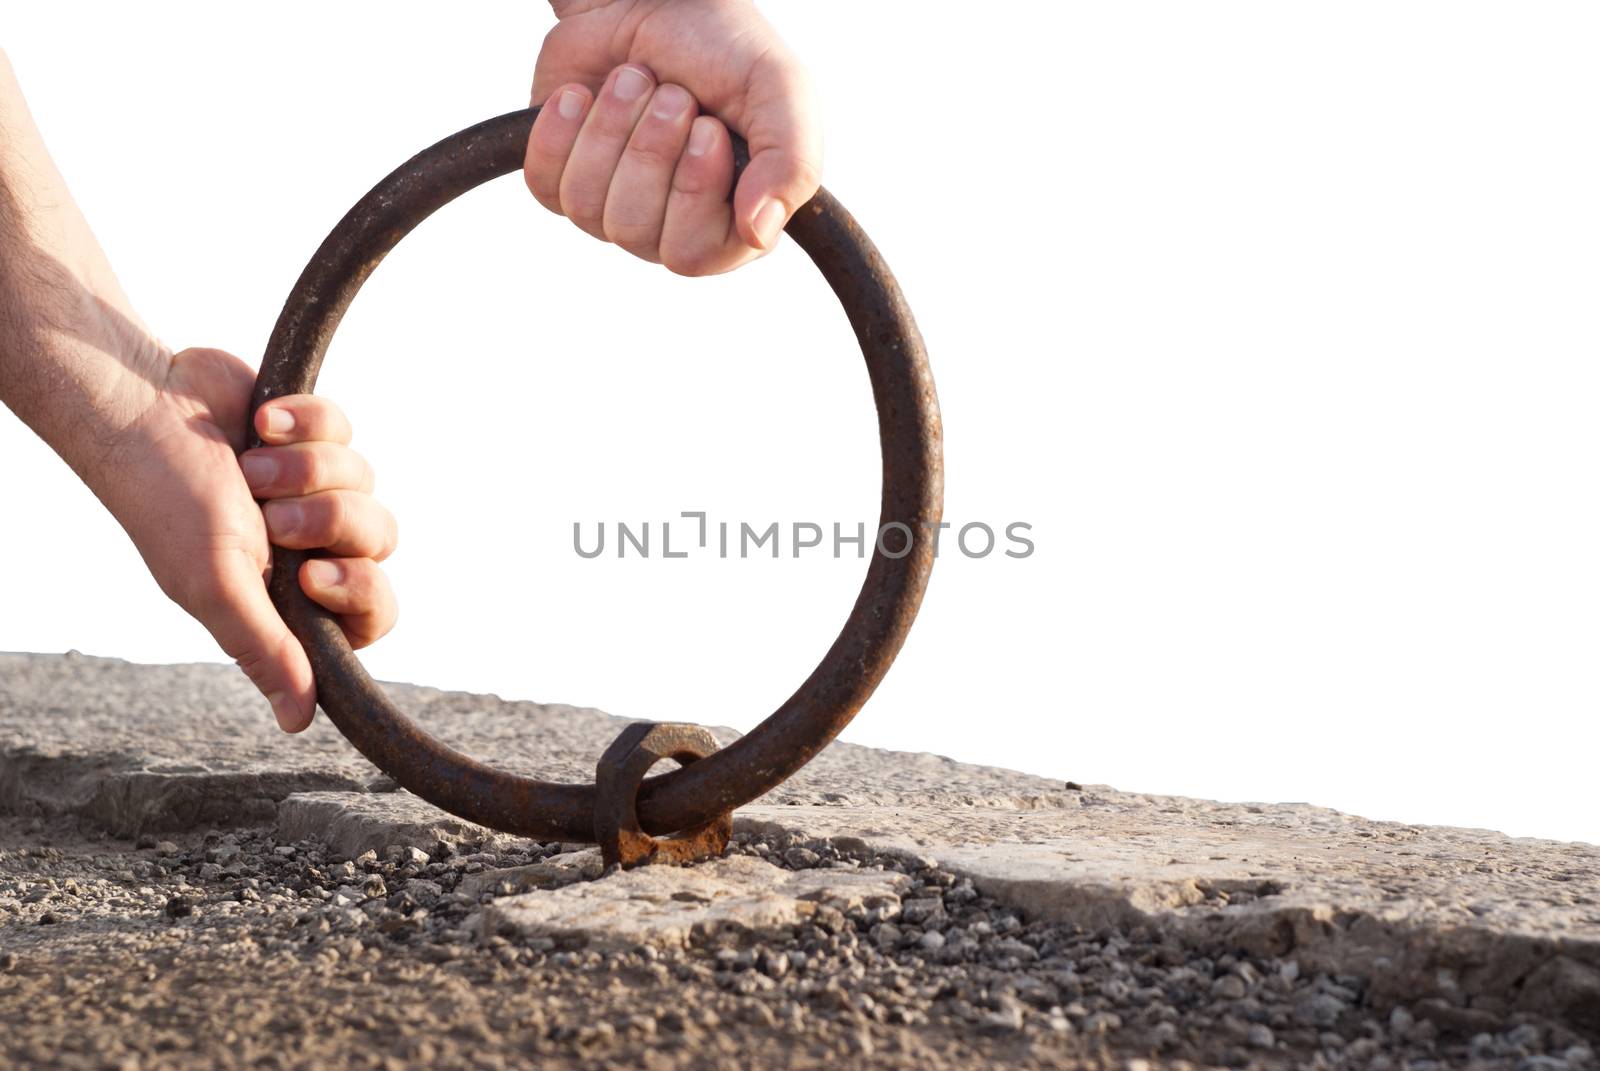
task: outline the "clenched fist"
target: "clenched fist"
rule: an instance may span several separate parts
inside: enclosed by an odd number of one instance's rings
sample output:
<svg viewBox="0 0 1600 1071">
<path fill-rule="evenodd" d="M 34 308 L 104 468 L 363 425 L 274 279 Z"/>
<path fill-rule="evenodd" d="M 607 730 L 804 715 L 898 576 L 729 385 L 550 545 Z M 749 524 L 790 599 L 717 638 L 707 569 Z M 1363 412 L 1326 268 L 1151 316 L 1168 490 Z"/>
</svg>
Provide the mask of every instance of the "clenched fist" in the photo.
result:
<svg viewBox="0 0 1600 1071">
<path fill-rule="evenodd" d="M 788 218 L 817 191 L 820 179 L 821 141 L 810 85 L 800 64 L 748 0 L 555 0 L 558 24 L 546 37 L 535 69 L 532 102 L 543 107 L 530 135 L 524 177 L 536 199 L 592 235 L 685 276 L 729 271 L 770 251 Z M 729 127 L 746 137 L 752 158 L 729 202 L 733 164 Z"/>
</svg>

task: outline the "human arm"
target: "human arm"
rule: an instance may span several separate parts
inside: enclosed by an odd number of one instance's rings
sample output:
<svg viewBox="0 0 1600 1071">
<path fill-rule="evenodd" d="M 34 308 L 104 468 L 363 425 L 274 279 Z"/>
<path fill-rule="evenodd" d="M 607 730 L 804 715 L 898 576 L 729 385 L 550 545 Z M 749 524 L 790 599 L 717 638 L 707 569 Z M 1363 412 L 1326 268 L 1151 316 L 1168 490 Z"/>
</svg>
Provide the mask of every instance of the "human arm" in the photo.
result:
<svg viewBox="0 0 1600 1071">
<path fill-rule="evenodd" d="M 269 530 L 275 543 L 328 550 L 331 564 L 308 562 L 299 579 L 308 595 L 336 613 L 355 646 L 371 642 L 387 631 L 396 616 L 394 598 L 377 563 L 394 548 L 395 522 L 371 497 L 371 469 L 348 448 L 349 425 L 331 402 L 307 395 L 276 399 L 258 413 L 257 428 L 270 446 L 244 454 L 253 370 L 218 350 L 170 351 L 141 323 L 48 153 L 5 56 L 0 52 L 0 399 L 54 449 L 123 525 L 163 591 L 204 625 L 271 701 L 280 726 L 293 732 L 309 724 L 315 707 L 314 683 L 306 656 L 270 603 L 262 578 L 270 567 Z M 248 474 L 271 463 L 280 471 L 271 480 Z M 298 508 L 303 524 L 290 532 L 285 516 Z M 256 498 L 271 500 L 265 518 Z"/>
</svg>

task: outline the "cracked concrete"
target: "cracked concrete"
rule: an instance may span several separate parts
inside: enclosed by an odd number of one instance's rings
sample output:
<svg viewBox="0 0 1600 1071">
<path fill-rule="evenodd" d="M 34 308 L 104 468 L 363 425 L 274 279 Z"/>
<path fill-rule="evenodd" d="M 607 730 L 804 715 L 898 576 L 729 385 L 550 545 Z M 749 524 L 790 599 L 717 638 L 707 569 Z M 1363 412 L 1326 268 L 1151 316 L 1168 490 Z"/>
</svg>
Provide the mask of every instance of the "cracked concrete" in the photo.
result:
<svg viewBox="0 0 1600 1071">
<path fill-rule="evenodd" d="M 1376 822 L 1309 805 L 1220 803 L 1085 787 L 940 758 L 835 744 L 790 783 L 738 813 L 736 828 L 750 835 L 815 837 L 848 850 L 919 857 L 971 881 L 979 891 L 1032 917 L 1092 929 L 1150 927 L 1192 946 L 1232 946 L 1261 957 L 1294 954 L 1306 968 L 1359 977 L 1384 1001 L 1439 1001 L 1444 1007 L 1490 1015 L 1532 1009 L 1600 1035 L 1600 846 L 1512 838 L 1486 831 Z M 23 815 L 74 815 L 121 835 L 245 823 L 274 825 L 282 840 L 317 839 L 348 858 L 393 846 L 488 845 L 497 839 L 397 791 L 325 722 L 298 738 L 281 737 L 246 680 L 227 665 L 145 666 L 81 656 L 0 654 L 0 809 Z M 516 771 L 559 780 L 587 779 L 594 759 L 625 722 L 592 709 L 516 702 L 406 685 L 386 685 L 397 702 L 429 730 L 456 747 Z M 626 917 L 599 888 L 622 888 L 611 880 L 544 894 L 540 909 L 594 912 L 565 902 L 598 896 L 612 919 Z M 507 905 L 495 924 L 516 926 Z M 738 734 L 716 728 L 724 743 Z"/>
</svg>

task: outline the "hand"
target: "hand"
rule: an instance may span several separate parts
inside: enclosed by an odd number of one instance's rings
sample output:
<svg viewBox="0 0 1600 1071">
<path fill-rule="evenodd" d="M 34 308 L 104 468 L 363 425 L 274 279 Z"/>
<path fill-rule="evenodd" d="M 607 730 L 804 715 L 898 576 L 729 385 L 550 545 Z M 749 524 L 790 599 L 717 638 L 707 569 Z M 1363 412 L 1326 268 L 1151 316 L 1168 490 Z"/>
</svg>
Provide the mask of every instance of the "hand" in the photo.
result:
<svg viewBox="0 0 1600 1071">
<path fill-rule="evenodd" d="M 591 234 L 686 276 L 729 271 L 770 251 L 789 217 L 816 192 L 820 182 L 821 138 L 809 82 L 799 63 L 748 0 L 553 0 L 559 23 L 546 37 L 536 65 L 532 101 L 543 106 L 530 137 L 524 177 L 537 200 Z M 752 157 L 729 204 L 733 148 L 725 122 L 747 139 Z"/>
<path fill-rule="evenodd" d="M 162 590 L 202 623 L 270 701 L 281 729 L 296 733 L 311 724 L 316 700 L 312 672 L 305 653 L 271 603 L 263 579 L 270 571 L 269 541 L 295 549 L 321 548 L 332 556 L 306 561 L 298 577 L 307 596 L 335 613 L 353 648 L 369 645 L 388 632 L 398 616 L 394 595 L 378 564 L 393 551 L 398 536 L 394 518 L 371 498 L 373 471 L 347 444 L 352 432 L 343 414 L 328 400 L 312 395 L 285 396 L 264 404 L 256 417 L 256 431 L 269 446 L 246 451 L 246 417 L 256 372 L 237 358 L 217 350 L 188 350 L 175 355 L 157 396 L 127 434 L 111 477 L 96 489 L 129 533 Z"/>
</svg>

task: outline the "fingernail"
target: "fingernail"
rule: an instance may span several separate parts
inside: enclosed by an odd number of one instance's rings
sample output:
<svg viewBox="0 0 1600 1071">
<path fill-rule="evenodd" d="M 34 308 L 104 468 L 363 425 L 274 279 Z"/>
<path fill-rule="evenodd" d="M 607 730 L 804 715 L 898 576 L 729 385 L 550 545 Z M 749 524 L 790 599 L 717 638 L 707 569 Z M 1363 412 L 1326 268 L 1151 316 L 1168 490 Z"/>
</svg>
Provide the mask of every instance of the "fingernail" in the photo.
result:
<svg viewBox="0 0 1600 1071">
<path fill-rule="evenodd" d="M 763 248 L 770 249 L 776 241 L 784 220 L 785 210 L 781 202 L 770 198 L 758 210 L 753 220 L 755 235 Z"/>
<path fill-rule="evenodd" d="M 291 501 L 278 501 L 265 504 L 263 510 L 270 536 L 281 539 L 293 535 L 300 527 L 304 518 L 304 509 L 300 503 Z"/>
<path fill-rule="evenodd" d="M 292 431 L 296 423 L 293 413 L 285 409 L 277 408 L 272 408 L 267 410 L 264 422 L 266 431 L 271 434 L 282 435 Z"/>
<path fill-rule="evenodd" d="M 667 85 L 658 88 L 652 100 L 652 113 L 656 118 L 666 120 L 675 119 L 687 112 L 692 100 L 690 94 L 680 86 Z"/>
<path fill-rule="evenodd" d="M 338 563 L 324 559 L 313 559 L 305 563 L 306 573 L 313 586 L 321 588 L 335 587 L 344 580 L 344 568 Z"/>
<path fill-rule="evenodd" d="M 269 696 L 268 700 L 280 728 L 286 729 L 291 725 L 296 724 L 299 719 L 299 712 L 291 697 L 285 693 L 278 692 Z"/>
<path fill-rule="evenodd" d="M 269 485 L 277 478 L 279 468 L 277 461 L 269 456 L 257 454 L 248 454 L 241 457 L 239 464 L 248 486 L 254 491 Z"/>
<path fill-rule="evenodd" d="M 637 99 L 648 89 L 650 81 L 642 72 L 632 67 L 623 67 L 618 72 L 613 82 L 612 92 L 619 100 L 632 101 Z"/>
<path fill-rule="evenodd" d="M 557 103 L 558 114 L 562 119 L 569 120 L 577 119 L 583 112 L 586 101 L 585 95 L 576 90 L 568 89 L 561 94 Z"/>
<path fill-rule="evenodd" d="M 687 149 L 692 156 L 702 156 L 709 152 L 715 140 L 715 128 L 713 120 L 708 119 L 704 121 L 697 120 L 692 127 Z"/>
</svg>

